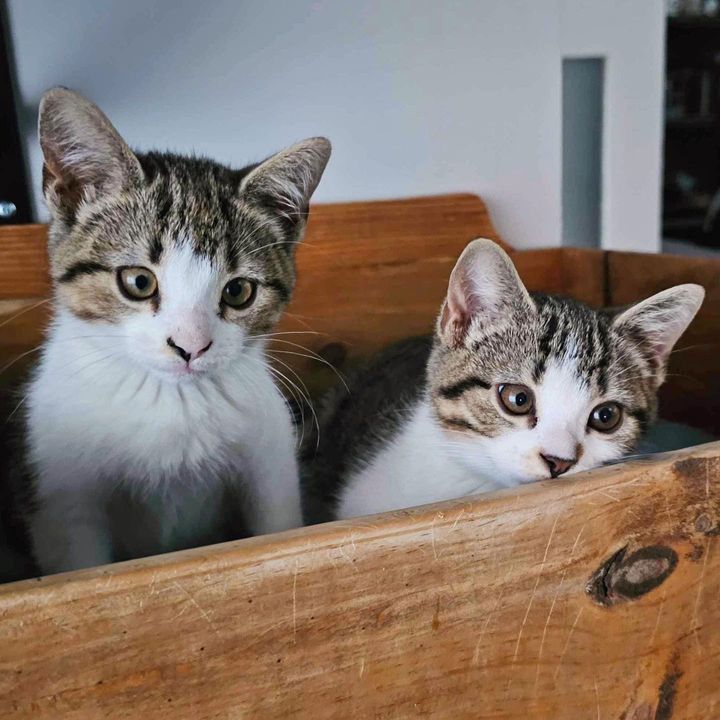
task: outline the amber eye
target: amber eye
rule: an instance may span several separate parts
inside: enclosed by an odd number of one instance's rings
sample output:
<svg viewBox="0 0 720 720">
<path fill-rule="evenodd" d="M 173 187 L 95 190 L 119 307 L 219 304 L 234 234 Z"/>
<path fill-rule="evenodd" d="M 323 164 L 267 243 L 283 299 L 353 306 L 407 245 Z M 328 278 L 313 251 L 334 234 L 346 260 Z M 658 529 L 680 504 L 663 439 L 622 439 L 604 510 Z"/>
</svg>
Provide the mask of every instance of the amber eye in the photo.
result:
<svg viewBox="0 0 720 720">
<path fill-rule="evenodd" d="M 591 413 L 588 420 L 588 427 L 603 433 L 609 433 L 615 431 L 621 424 L 623 417 L 623 413 L 622 406 L 614 402 L 608 402 L 599 405 L 594 408 Z"/>
<path fill-rule="evenodd" d="M 234 278 L 227 283 L 222 292 L 222 302 L 227 305 L 236 309 L 248 307 L 254 301 L 256 293 L 256 284 L 249 280 L 242 278 Z"/>
<path fill-rule="evenodd" d="M 503 384 L 498 387 L 498 396 L 503 407 L 507 412 L 513 415 L 525 415 L 530 413 L 534 407 L 534 396 L 532 390 L 526 386 L 518 384 Z"/>
<path fill-rule="evenodd" d="M 149 269 L 142 267 L 125 267 L 118 270 L 117 278 L 120 289 L 126 297 L 132 300 L 145 300 L 154 297 L 157 293 L 158 289 L 158 285 L 156 277 Z"/>
</svg>

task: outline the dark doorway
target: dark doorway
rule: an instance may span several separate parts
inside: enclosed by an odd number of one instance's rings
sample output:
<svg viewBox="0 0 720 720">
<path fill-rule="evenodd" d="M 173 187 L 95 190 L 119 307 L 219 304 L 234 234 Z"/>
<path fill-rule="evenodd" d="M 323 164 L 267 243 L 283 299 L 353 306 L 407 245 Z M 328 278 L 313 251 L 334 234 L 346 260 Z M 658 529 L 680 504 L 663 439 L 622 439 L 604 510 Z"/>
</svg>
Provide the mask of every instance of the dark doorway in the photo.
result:
<svg viewBox="0 0 720 720">
<path fill-rule="evenodd" d="M 667 19 L 667 46 L 663 201 L 663 234 L 666 252 L 694 252 L 720 248 L 720 15 L 717 2 L 676 3 L 670 7 L 679 6 Z"/>
<path fill-rule="evenodd" d="M 31 222 L 32 218 L 26 170 L 22 152 L 13 84 L 12 61 L 5 3 L 0 0 L 0 224 L 18 224 Z"/>
</svg>

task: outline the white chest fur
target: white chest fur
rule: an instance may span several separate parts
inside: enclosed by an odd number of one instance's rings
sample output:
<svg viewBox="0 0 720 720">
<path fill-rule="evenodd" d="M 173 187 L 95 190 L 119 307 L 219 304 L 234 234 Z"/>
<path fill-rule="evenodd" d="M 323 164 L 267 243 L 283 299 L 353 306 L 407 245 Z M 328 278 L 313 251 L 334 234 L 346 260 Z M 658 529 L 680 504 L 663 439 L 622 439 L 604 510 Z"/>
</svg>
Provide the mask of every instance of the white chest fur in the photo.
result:
<svg viewBox="0 0 720 720">
<path fill-rule="evenodd" d="M 45 572 L 109 561 L 115 554 L 107 535 L 112 524 L 102 510 L 119 487 L 143 503 L 144 512 L 136 519 L 145 526 L 134 529 L 130 518 L 125 525 L 131 535 L 155 526 L 154 539 L 143 545 L 156 552 L 194 543 L 176 525 L 192 515 L 191 531 L 201 542 L 210 537 L 223 512 L 222 499 L 233 485 L 246 499 L 249 529 L 255 534 L 300 525 L 300 517 L 293 433 L 288 411 L 264 364 L 261 348 L 247 348 L 230 368 L 181 383 L 157 378 L 112 349 L 100 333 L 81 338 L 70 323 L 60 323 L 54 327 L 27 398 L 29 457 L 37 478 L 37 493 L 40 505 L 32 526 L 36 553 Z M 79 548 L 74 532 L 88 528 L 96 549 Z M 57 527 L 65 521 L 66 533 Z"/>
<path fill-rule="evenodd" d="M 469 468 L 461 461 L 457 447 L 445 436 L 435 420 L 426 400 L 417 404 L 410 418 L 393 440 L 385 445 L 368 464 L 363 466 L 350 476 L 342 492 L 338 506 L 338 517 L 345 518 L 376 513 L 451 499 L 477 492 L 488 491 L 496 487 L 490 476 Z"/>
</svg>

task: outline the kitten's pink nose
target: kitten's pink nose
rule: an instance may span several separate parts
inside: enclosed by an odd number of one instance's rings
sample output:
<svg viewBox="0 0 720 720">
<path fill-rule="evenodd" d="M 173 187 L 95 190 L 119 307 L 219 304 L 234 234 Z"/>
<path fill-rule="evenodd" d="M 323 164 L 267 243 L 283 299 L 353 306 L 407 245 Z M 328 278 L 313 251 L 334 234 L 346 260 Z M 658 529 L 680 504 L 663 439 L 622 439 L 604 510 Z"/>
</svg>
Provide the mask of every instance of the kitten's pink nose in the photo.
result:
<svg viewBox="0 0 720 720">
<path fill-rule="evenodd" d="M 206 338 L 203 338 L 198 341 L 183 340 L 182 346 L 175 342 L 172 337 L 167 337 L 167 345 L 186 362 L 189 363 L 208 351 L 212 344 L 212 339 L 208 343 Z"/>
<path fill-rule="evenodd" d="M 577 458 L 566 459 L 540 453 L 540 456 L 548 467 L 552 478 L 555 478 L 565 473 L 576 464 Z"/>
</svg>

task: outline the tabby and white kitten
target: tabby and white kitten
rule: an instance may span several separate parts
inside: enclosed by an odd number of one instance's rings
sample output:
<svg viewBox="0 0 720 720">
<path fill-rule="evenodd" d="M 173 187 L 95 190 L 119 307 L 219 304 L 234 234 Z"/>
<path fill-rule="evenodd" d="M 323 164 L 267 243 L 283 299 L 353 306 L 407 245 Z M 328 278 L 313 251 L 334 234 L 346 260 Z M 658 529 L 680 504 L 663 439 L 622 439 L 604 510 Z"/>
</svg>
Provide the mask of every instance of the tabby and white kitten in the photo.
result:
<svg viewBox="0 0 720 720">
<path fill-rule="evenodd" d="M 658 387 L 663 383 L 669 353 L 702 304 L 704 290 L 690 283 L 669 289 L 623 311 L 595 311 L 571 299 L 527 292 L 505 251 L 489 240 L 475 240 L 467 246 L 454 268 L 433 339 L 415 339 L 392 346 L 349 380 L 349 390 L 337 388 L 330 393 L 322 410 L 318 445 L 306 451 L 303 484 L 306 519 L 315 522 L 397 509 L 570 474 L 596 466 L 629 453 L 656 416 Z"/>
<path fill-rule="evenodd" d="M 40 105 L 39 134 L 44 157 L 44 195 L 52 216 L 49 249 L 56 313 L 26 400 L 26 457 L 34 498 L 30 529 L 35 556 L 44 574 L 253 534 L 283 530 L 302 525 L 294 434 L 291 418 L 264 358 L 264 341 L 290 299 L 295 279 L 294 250 L 304 231 L 309 202 L 330 156 L 330 143 L 322 137 L 306 140 L 258 164 L 235 171 L 209 160 L 156 153 L 133 153 L 97 106 L 69 90 L 54 89 L 46 93 Z"/>
</svg>

